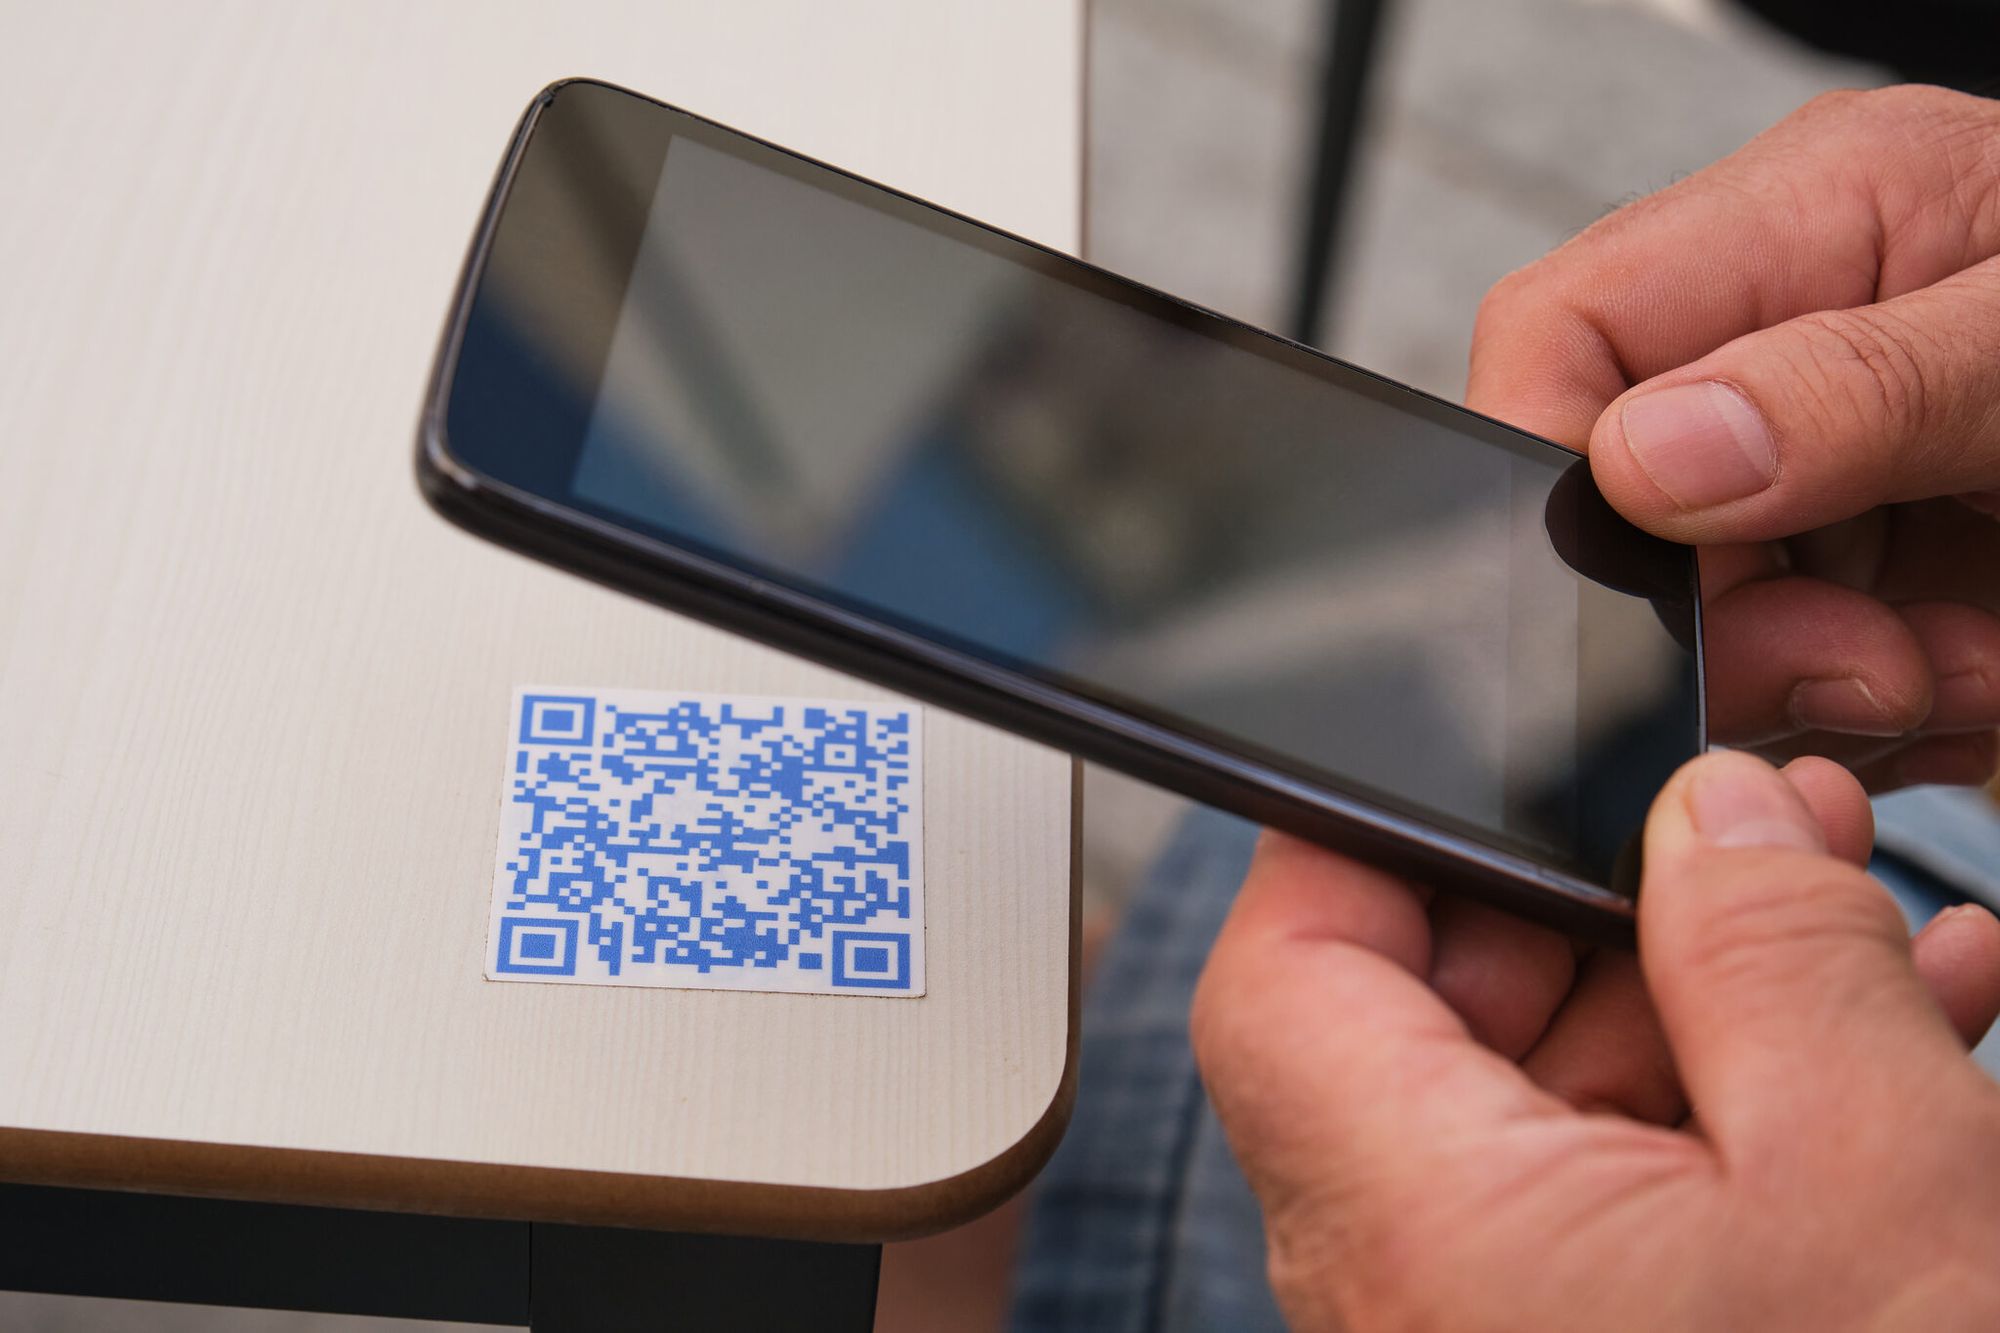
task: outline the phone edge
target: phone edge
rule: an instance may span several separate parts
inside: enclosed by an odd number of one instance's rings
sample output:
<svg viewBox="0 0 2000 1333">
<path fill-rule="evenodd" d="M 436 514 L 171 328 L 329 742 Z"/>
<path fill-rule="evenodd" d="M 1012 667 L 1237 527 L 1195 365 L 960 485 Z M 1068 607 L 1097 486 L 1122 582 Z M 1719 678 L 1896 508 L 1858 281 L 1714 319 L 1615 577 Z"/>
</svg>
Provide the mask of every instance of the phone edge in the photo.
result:
<svg viewBox="0 0 2000 1333">
<path fill-rule="evenodd" d="M 587 516 L 527 502 L 452 454 L 445 427 L 451 377 L 505 198 L 537 119 L 564 87 L 583 83 L 634 96 L 1054 254 L 1049 247 L 647 96 L 592 78 L 568 78 L 549 84 L 530 101 L 508 143 L 459 274 L 422 404 L 415 461 L 418 487 L 433 510 L 461 529 L 520 554 L 656 605 L 954 711 L 1257 822 L 1289 832 L 1387 871 L 1460 892 L 1590 941 L 1630 948 L 1635 934 L 1636 903 L 1614 891 L 1291 776 L 1181 735 L 1187 754 L 1091 722 L 1027 696 L 1045 694 L 1097 711 L 1123 714 L 986 662 L 977 676 L 934 665 L 887 643 L 887 626 L 872 639 L 844 632 L 830 609 L 801 594 L 793 607 L 779 607 L 750 575 L 725 586 L 664 562 L 640 543 L 593 533 Z M 1285 343 L 1292 340 L 1135 282 L 1167 300 Z M 1420 398 L 1441 399 L 1328 356 L 1324 358 Z M 1702 664 L 1698 598 L 1694 620 L 1698 682 Z M 1505 429 L 1574 454 L 1568 448 L 1495 420 Z M 1311 789 L 1324 799 L 1315 803 L 1287 793 L 1284 788 Z M 1697 714 L 1697 743 L 1706 746 L 1706 715 Z"/>
</svg>

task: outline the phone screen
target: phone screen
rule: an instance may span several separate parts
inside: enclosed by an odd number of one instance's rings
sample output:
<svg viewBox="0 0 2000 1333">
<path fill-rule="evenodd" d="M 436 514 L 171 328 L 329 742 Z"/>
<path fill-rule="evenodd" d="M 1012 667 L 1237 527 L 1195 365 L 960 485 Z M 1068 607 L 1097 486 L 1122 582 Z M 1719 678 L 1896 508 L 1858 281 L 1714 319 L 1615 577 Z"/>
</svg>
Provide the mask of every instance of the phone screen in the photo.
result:
<svg viewBox="0 0 2000 1333">
<path fill-rule="evenodd" d="M 567 436 L 537 474 L 568 503 L 1216 743 L 1600 881 L 1650 795 L 1699 738 L 1686 553 L 1616 529 L 1574 454 L 727 131 L 654 107 L 668 121 L 645 154 L 612 140 L 547 171 L 530 203 L 603 242 L 563 252 L 577 286 L 561 298 L 547 271 L 512 276 L 503 244 L 468 338 L 509 339 L 574 390 Z M 611 172 L 625 155 L 624 227 L 590 227 L 592 173 Z M 1647 551 L 1635 583 L 1629 550 L 1593 570 L 1592 542 Z M 602 288 L 594 315 L 575 291 Z"/>
</svg>

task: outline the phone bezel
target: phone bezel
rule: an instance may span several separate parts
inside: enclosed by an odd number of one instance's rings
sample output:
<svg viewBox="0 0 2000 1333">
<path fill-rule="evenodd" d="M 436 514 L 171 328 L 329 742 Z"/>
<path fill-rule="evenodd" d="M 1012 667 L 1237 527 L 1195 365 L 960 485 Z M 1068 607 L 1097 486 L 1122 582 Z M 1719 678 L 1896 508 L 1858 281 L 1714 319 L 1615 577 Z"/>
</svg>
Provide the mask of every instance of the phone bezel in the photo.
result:
<svg viewBox="0 0 2000 1333">
<path fill-rule="evenodd" d="M 614 94 L 673 114 L 709 133 L 729 136 L 965 224 L 1129 292 L 1135 300 L 1167 303 L 1193 321 L 1211 322 L 1345 376 L 1427 416 L 1449 412 L 1454 426 L 1475 422 L 1511 450 L 1528 443 L 1578 458 L 1574 451 L 988 225 L 650 98 L 595 80 L 571 78 L 545 88 L 526 110 L 496 175 L 451 306 L 421 419 L 417 472 L 424 495 L 446 518 L 490 540 L 675 610 L 972 715 L 1192 797 L 1323 843 L 1391 870 L 1464 891 L 1576 933 L 1611 940 L 1629 940 L 1635 906 L 1627 895 L 1395 806 L 1396 802 L 1332 775 L 1307 776 L 1209 738 L 1192 727 L 1171 725 L 868 615 L 715 558 L 688 544 L 673 544 L 505 479 L 453 449 L 448 426 L 455 375 L 510 192 L 542 116 L 567 89 Z M 1675 626 L 1695 647 L 1695 746 L 1706 746 L 1696 572 L 1691 559 L 1684 625 Z"/>
</svg>

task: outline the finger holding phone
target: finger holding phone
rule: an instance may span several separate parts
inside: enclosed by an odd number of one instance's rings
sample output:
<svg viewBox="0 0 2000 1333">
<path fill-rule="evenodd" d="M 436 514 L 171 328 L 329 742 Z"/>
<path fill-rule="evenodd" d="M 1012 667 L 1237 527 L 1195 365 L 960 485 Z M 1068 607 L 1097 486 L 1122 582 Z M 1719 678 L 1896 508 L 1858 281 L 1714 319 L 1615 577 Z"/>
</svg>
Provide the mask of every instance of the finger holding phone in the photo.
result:
<svg viewBox="0 0 2000 1333">
<path fill-rule="evenodd" d="M 1660 535 L 1701 546 L 1713 739 L 1785 757 L 1814 752 L 1841 760 L 1875 790 L 1922 782 L 1977 782 L 1993 776 L 2000 711 L 2000 304 L 2000 104 L 1934 88 L 1902 88 L 1821 98 L 1718 165 L 1615 215 L 1497 286 L 1480 311 L 1468 397 L 1475 407 L 1589 451 L 1600 489 L 1629 519 Z"/>
<path fill-rule="evenodd" d="M 1202 982 L 1193 1026 L 1205 1079 L 1266 1213 L 1277 1292 L 1300 1327 L 1990 1327 L 2000 1320 L 2000 1090 L 1964 1057 L 2000 1010 L 2000 923 L 1976 906 L 1947 911 L 1910 942 L 1889 897 L 1860 870 L 1872 833 L 1863 791 L 1925 781 L 1976 782 L 1992 776 L 2000 705 L 2000 121 L 1996 104 L 1929 88 L 1822 98 L 1727 160 L 1604 221 L 1498 287 L 1481 312 L 1470 384 L 1474 406 L 1588 450 L 1601 492 L 1642 528 L 1701 546 L 1714 735 L 1789 762 L 1781 775 L 1745 753 L 1699 758 L 1667 784 L 1648 823 L 1637 954 L 1579 954 L 1551 933 L 1281 836 L 1268 834 Z"/>
<path fill-rule="evenodd" d="M 1820 819 L 1851 820 L 1859 789 L 1787 780 L 1753 756 L 1722 752 L 1694 762 L 1668 785 L 1649 821 L 1639 930 L 1644 977 L 1591 969 L 1526 1049 L 1498 1049 L 1475 1038 L 1477 1020 L 1430 984 L 1445 948 L 1411 886 L 1283 835 L 1267 835 L 1200 984 L 1193 1030 L 1206 1085 L 1264 1210 L 1274 1291 L 1296 1329 L 1975 1329 L 2000 1322 L 2000 1091 L 1964 1054 L 2000 1004 L 2000 976 L 1991 966 L 1960 973 L 1954 962 L 2000 950 L 2000 926 L 1987 914 L 1943 919 L 1920 939 L 1914 965 L 1897 908 L 1857 865 L 1832 851 Z"/>
</svg>

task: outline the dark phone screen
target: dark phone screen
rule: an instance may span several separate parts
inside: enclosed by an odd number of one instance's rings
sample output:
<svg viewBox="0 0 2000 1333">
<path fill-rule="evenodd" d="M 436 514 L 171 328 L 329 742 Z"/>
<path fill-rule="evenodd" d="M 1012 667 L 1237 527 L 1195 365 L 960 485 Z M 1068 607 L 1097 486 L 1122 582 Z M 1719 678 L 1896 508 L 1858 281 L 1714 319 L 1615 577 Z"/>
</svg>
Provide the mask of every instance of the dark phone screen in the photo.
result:
<svg viewBox="0 0 2000 1333">
<path fill-rule="evenodd" d="M 548 487 L 573 504 L 1412 814 L 1601 882 L 1652 791 L 1696 747 L 1699 729 L 1689 637 L 1691 558 L 1603 517 L 1577 527 L 1574 492 L 1589 485 L 1574 455 L 675 112 L 649 109 L 676 122 L 648 156 L 612 142 L 537 165 L 533 140 L 521 172 L 541 171 L 541 210 L 568 188 L 570 222 L 588 231 L 592 177 L 630 158 L 649 178 L 624 183 L 633 234 L 590 257 L 545 252 L 543 268 L 595 264 L 620 275 L 572 275 L 607 291 L 595 317 L 509 302 L 506 271 L 530 254 L 502 214 L 495 299 L 482 294 L 468 339 L 542 340 L 530 359 L 589 393 Z"/>
</svg>

